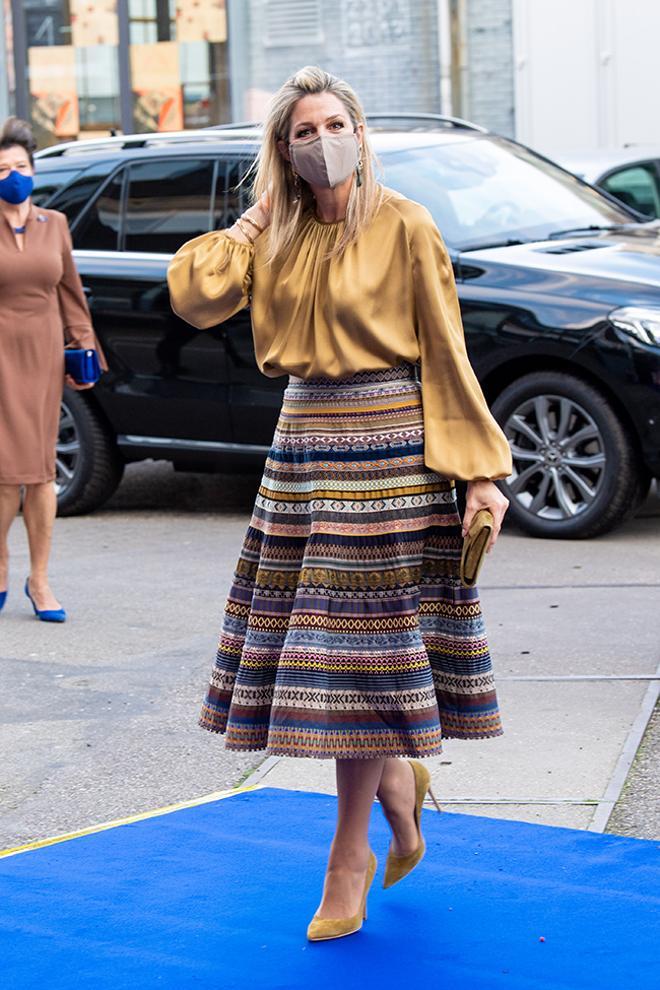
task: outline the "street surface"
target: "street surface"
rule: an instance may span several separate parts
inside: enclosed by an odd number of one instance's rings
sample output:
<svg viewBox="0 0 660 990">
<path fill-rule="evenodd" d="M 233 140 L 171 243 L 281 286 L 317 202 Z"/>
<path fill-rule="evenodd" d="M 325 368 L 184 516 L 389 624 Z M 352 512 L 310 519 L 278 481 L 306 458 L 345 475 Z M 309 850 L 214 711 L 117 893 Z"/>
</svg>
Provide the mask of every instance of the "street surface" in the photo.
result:
<svg viewBox="0 0 660 990">
<path fill-rule="evenodd" d="M 91 516 L 57 520 L 51 582 L 71 617 L 62 627 L 37 622 L 21 589 L 27 570 L 26 538 L 20 519 L 11 530 L 12 568 L 9 599 L 0 619 L 0 751 L 0 849 L 223 790 L 249 778 L 272 786 L 333 790 L 333 763 L 325 761 L 265 759 L 263 753 L 227 754 L 220 739 L 196 727 L 197 714 L 212 662 L 224 599 L 249 517 L 259 476 L 178 475 L 166 464 L 131 465 L 118 492 L 107 506 Z M 651 711 L 660 657 L 660 498 L 655 491 L 635 519 L 616 532 L 594 541 L 540 541 L 508 528 L 486 563 L 480 584 L 505 730 L 503 737 L 480 742 L 446 739 L 444 754 L 430 762 L 436 795 L 447 810 L 600 830 L 621 789 Z M 621 834 L 660 839 L 657 774 L 660 751 L 660 716 L 652 718 L 608 828 Z"/>
</svg>

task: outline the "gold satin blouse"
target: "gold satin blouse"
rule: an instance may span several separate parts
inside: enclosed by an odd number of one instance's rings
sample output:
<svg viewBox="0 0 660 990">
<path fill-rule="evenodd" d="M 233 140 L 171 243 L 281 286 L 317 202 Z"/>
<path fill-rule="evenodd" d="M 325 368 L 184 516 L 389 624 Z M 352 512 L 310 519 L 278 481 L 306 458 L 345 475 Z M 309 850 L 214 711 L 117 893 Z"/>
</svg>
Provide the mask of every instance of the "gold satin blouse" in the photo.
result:
<svg viewBox="0 0 660 990">
<path fill-rule="evenodd" d="M 324 259 L 340 234 L 344 221 L 324 222 L 309 214 L 302 222 L 292 251 L 274 267 L 264 262 L 267 231 L 257 237 L 253 246 L 239 242 L 222 230 L 204 234 L 184 244 L 170 262 L 168 279 L 173 311 L 196 328 L 207 328 L 224 321 L 250 303 L 256 361 L 261 371 L 272 378 L 287 373 L 306 379 L 321 376 L 337 378 L 368 370 L 379 370 L 407 362 L 420 363 L 426 466 L 446 478 L 469 480 L 506 478 L 512 471 L 511 452 L 506 438 L 490 412 L 467 355 L 451 263 L 437 227 L 426 208 L 387 188 L 374 220 L 338 258 Z"/>
</svg>

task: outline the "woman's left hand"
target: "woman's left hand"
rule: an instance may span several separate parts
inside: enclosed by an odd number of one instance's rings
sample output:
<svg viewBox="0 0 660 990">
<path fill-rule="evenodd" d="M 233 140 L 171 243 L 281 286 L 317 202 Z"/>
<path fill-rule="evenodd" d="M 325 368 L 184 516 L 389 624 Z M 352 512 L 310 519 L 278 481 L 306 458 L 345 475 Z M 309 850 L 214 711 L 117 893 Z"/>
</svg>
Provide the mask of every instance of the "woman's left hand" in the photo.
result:
<svg viewBox="0 0 660 990">
<path fill-rule="evenodd" d="M 74 380 L 71 375 L 65 373 L 64 379 L 67 386 L 73 390 L 78 391 L 90 389 L 94 387 L 94 383 L 79 383 Z"/>
<path fill-rule="evenodd" d="M 503 520 L 509 505 L 509 501 L 492 481 L 484 480 L 468 481 L 466 501 L 466 508 L 463 519 L 462 528 L 463 537 L 467 534 L 475 514 L 481 509 L 488 509 L 492 513 L 494 521 L 494 527 L 486 552 L 490 552 L 496 541 L 502 526 Z"/>
</svg>

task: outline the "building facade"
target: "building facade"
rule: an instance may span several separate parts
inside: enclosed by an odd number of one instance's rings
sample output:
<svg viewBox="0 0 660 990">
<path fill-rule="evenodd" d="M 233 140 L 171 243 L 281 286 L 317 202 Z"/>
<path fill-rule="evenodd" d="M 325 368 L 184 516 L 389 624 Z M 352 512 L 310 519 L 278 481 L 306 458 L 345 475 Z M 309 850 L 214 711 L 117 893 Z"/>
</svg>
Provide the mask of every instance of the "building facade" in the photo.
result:
<svg viewBox="0 0 660 990">
<path fill-rule="evenodd" d="M 260 117 L 267 97 L 292 73 L 303 65 L 316 64 L 349 81 L 359 94 L 366 109 L 372 112 L 438 112 L 440 108 L 440 77 L 439 0 L 278 0 L 247 0 L 244 13 L 246 18 L 248 81 L 235 95 L 248 118 Z"/>
<path fill-rule="evenodd" d="M 440 24 L 451 0 L 2 0 L 5 67 L 0 98 L 1 110 L 31 119 L 41 147 L 59 141 L 110 133 L 170 130 L 260 118 L 268 98 L 289 74 L 305 64 L 318 64 L 351 81 L 369 111 L 402 112 L 438 112 L 443 109 Z"/>
</svg>

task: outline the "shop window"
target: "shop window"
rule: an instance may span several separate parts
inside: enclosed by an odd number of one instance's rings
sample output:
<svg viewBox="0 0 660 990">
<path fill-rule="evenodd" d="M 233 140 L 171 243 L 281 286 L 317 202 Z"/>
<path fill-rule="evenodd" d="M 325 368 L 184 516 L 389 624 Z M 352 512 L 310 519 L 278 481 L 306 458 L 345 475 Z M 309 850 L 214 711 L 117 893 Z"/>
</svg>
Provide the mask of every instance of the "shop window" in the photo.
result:
<svg viewBox="0 0 660 990">
<path fill-rule="evenodd" d="M 25 77 L 29 92 L 29 113 L 39 145 L 46 146 L 63 139 L 73 139 L 82 132 L 92 134 L 105 133 L 119 124 L 119 84 L 117 60 L 118 26 L 114 0 L 100 0 L 92 5 L 85 0 L 25 0 L 22 4 L 14 0 L 12 7 L 13 16 L 23 21 L 26 49 L 18 53 L 17 71 Z"/>
<path fill-rule="evenodd" d="M 29 116 L 40 148 L 62 141 L 102 135 L 121 129 L 127 132 L 176 131 L 188 127 L 206 126 L 231 119 L 230 77 L 228 63 L 226 0 L 129 0 L 120 6 L 113 0 L 9 0 L 13 37 L 16 41 L 8 79 L 13 103 L 19 115 Z M 128 51 L 120 50 L 119 38 L 124 46 L 128 37 Z"/>
<path fill-rule="evenodd" d="M 198 127 L 228 120 L 230 116 L 229 71 L 227 61 L 227 21 L 224 0 L 137 0 L 129 0 L 131 81 L 133 104 L 133 127 L 139 132 L 180 130 L 186 127 Z"/>
<path fill-rule="evenodd" d="M 130 166 L 126 216 L 125 251 L 136 251 L 172 253 L 185 241 L 209 230 L 210 202 L 213 171 L 213 162 L 209 160 L 193 161 L 181 158 L 138 163 Z"/>
</svg>

